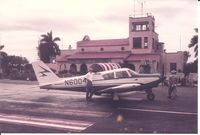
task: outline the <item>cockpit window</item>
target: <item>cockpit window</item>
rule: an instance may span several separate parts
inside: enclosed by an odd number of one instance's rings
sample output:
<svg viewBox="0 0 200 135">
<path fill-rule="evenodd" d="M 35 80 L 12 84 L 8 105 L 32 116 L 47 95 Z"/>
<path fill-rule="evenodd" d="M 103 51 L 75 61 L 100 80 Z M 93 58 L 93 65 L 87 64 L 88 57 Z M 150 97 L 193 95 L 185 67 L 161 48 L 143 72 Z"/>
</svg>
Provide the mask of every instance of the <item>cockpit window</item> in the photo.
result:
<svg viewBox="0 0 200 135">
<path fill-rule="evenodd" d="M 131 76 L 132 77 L 136 77 L 137 75 L 138 74 L 130 70 L 128 70 L 128 71 Z"/>
<path fill-rule="evenodd" d="M 116 72 L 116 78 L 129 78 L 129 76 L 127 72 L 125 71 L 119 71 L 121 72 Z"/>
<path fill-rule="evenodd" d="M 103 78 L 106 80 L 110 79 L 114 79 L 114 72 L 112 73 L 108 73 L 103 75 Z"/>
</svg>

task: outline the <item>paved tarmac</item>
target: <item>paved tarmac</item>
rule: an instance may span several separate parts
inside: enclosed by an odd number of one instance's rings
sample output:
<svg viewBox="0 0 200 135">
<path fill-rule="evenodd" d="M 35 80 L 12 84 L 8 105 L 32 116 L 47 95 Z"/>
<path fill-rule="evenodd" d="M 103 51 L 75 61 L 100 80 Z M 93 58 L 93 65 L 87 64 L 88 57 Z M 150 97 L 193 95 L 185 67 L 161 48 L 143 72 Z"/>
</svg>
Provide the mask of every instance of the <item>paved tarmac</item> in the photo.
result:
<svg viewBox="0 0 200 135">
<path fill-rule="evenodd" d="M 197 87 L 178 87 L 178 98 L 174 100 L 167 99 L 167 86 L 160 86 L 153 89 L 156 96 L 155 101 L 147 101 L 145 93 L 139 93 L 132 95 L 129 97 L 116 102 L 113 102 L 109 97 L 95 96 L 93 98 L 93 102 L 85 102 L 85 93 L 68 91 L 46 90 L 39 89 L 36 82 L 26 81 L 20 81 L 0 80 L 0 132 L 3 133 L 197 133 Z"/>
</svg>

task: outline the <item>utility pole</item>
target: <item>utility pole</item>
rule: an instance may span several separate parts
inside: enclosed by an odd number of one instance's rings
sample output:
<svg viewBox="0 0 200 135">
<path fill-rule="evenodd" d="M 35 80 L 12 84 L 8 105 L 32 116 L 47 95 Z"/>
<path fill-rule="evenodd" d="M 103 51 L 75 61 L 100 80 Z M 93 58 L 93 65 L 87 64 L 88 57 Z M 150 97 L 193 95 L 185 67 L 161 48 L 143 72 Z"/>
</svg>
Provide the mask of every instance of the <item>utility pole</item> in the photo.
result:
<svg viewBox="0 0 200 135">
<path fill-rule="evenodd" d="M 180 51 L 182 50 L 181 45 L 181 32 L 179 38 Z"/>
</svg>

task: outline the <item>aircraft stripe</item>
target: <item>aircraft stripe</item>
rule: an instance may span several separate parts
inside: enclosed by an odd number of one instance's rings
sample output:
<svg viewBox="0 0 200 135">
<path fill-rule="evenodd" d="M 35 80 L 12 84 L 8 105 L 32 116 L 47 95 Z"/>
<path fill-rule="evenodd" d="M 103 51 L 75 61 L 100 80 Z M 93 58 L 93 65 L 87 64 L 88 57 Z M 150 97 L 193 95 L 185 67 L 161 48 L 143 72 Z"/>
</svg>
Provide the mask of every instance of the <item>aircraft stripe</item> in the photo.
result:
<svg viewBox="0 0 200 135">
<path fill-rule="evenodd" d="M 197 113 L 189 112 L 185 112 L 171 111 L 156 110 L 146 109 L 141 109 L 127 108 L 120 108 L 120 107 L 117 109 L 122 110 L 135 111 L 150 112 L 161 113 L 174 114 L 189 115 L 197 115 Z"/>
<path fill-rule="evenodd" d="M 34 126 L 39 127 L 52 128 L 66 130 L 68 131 L 79 132 L 89 127 L 95 123 L 93 122 L 84 121 L 70 120 L 65 119 L 63 120 L 58 119 L 42 118 L 38 117 L 30 116 L 14 115 L 0 114 L 0 122 L 10 123 L 19 124 Z"/>
</svg>

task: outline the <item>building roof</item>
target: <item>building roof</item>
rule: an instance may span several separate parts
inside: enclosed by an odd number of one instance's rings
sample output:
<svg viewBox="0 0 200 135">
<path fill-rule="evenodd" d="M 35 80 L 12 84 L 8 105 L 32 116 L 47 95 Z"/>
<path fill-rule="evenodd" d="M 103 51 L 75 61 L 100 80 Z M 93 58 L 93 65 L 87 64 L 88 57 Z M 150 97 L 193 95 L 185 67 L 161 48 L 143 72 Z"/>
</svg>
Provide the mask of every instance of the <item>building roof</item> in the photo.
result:
<svg viewBox="0 0 200 135">
<path fill-rule="evenodd" d="M 127 38 L 123 39 L 111 39 L 95 40 L 86 40 L 78 41 L 77 44 L 79 47 L 87 47 L 102 46 L 128 46 L 129 42 L 129 39 Z"/>
<path fill-rule="evenodd" d="M 129 55 L 129 57 L 125 60 L 128 61 L 134 61 L 149 60 L 160 60 L 161 56 L 160 58 L 160 54 L 155 53 L 153 54 L 133 54 Z"/>
<path fill-rule="evenodd" d="M 129 56 L 131 52 L 127 51 L 123 51 L 125 52 L 92 52 L 82 53 L 84 52 L 75 53 L 75 54 L 68 57 L 67 58 L 68 60 L 72 59 L 70 60 L 75 59 L 102 59 L 111 58 L 113 59 L 122 58 L 124 59 Z"/>
<path fill-rule="evenodd" d="M 64 55 L 66 56 L 56 58 L 56 61 L 61 62 L 66 62 L 67 58 L 72 55 Z"/>
</svg>

